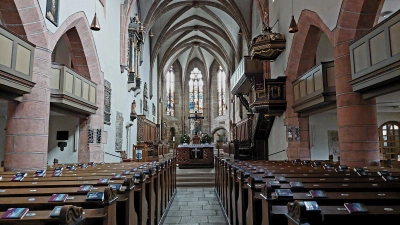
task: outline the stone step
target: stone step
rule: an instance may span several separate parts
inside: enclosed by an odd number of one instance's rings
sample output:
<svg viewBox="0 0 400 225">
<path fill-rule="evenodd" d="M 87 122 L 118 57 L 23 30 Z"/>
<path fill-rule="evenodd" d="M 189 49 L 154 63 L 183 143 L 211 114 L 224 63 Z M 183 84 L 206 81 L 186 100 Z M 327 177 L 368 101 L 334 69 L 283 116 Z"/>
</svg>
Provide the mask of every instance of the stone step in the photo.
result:
<svg viewBox="0 0 400 225">
<path fill-rule="evenodd" d="M 215 182 L 206 181 L 203 181 L 199 182 L 177 182 L 177 187 L 215 187 Z"/>
<path fill-rule="evenodd" d="M 178 177 L 176 178 L 177 182 L 207 182 L 214 181 L 215 177 Z"/>
</svg>

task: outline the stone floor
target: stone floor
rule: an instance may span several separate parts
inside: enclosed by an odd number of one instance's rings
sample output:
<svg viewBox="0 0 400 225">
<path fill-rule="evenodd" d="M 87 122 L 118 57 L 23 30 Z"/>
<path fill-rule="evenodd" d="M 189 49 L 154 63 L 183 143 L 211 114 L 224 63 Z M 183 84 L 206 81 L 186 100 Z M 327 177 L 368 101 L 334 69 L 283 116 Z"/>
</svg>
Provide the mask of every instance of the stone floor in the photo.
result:
<svg viewBox="0 0 400 225">
<path fill-rule="evenodd" d="M 185 188 L 181 187 L 177 188 L 177 192 L 166 217 L 163 224 L 165 225 L 174 224 L 199 225 L 204 225 L 208 224 L 217 225 L 225 225 L 227 224 L 217 198 L 214 191 L 214 188 L 204 188 L 192 187 Z"/>
</svg>

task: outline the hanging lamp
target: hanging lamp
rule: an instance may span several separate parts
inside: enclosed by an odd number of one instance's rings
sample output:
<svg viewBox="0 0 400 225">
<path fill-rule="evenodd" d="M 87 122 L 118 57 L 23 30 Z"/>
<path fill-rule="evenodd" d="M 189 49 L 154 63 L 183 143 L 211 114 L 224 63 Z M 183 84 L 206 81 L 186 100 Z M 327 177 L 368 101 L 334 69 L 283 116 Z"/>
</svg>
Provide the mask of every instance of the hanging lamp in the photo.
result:
<svg viewBox="0 0 400 225">
<path fill-rule="evenodd" d="M 294 18 L 293 7 L 293 0 L 292 1 L 292 18 L 290 23 L 289 32 L 290 33 L 294 33 L 298 32 L 298 28 L 296 22 Z"/>
<path fill-rule="evenodd" d="M 96 8 L 96 0 L 95 1 L 95 14 L 91 24 L 90 29 L 94 31 L 98 31 L 100 30 L 100 26 L 97 15 Z"/>
</svg>

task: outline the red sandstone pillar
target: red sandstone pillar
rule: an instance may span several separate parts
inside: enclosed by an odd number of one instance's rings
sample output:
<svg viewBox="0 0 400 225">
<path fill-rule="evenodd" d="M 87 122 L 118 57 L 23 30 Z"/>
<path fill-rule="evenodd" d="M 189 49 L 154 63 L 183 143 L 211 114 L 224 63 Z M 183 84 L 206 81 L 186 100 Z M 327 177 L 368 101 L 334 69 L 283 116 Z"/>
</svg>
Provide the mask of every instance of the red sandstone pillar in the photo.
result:
<svg viewBox="0 0 400 225">
<path fill-rule="evenodd" d="M 289 76 L 287 76 L 286 87 L 286 92 L 287 108 L 285 113 L 285 117 L 284 124 L 286 128 L 286 134 L 285 138 L 288 143 L 287 151 L 287 155 L 289 160 L 297 159 L 308 160 L 311 158 L 309 143 L 309 122 L 308 117 L 299 117 L 297 113 L 295 113 L 292 107 L 293 105 L 293 92 L 292 81 Z M 287 138 L 287 127 L 290 126 L 293 128 L 293 140 L 289 141 Z M 296 125 L 300 130 L 300 140 L 296 140 L 295 133 L 294 135 Z"/>
<path fill-rule="evenodd" d="M 352 80 L 350 60 L 350 54 L 348 42 L 342 42 L 334 47 L 337 103 L 338 133 L 339 137 L 340 163 L 353 167 L 359 167 L 371 165 L 379 165 L 379 149 L 376 104 L 375 99 L 366 100 L 362 99 L 361 94 L 353 91 L 351 86 L 348 82 Z"/>
<path fill-rule="evenodd" d="M 8 106 L 6 133 L 6 140 L 4 162 L 4 166 L 6 171 L 15 170 L 33 170 L 46 168 L 47 164 L 49 115 L 50 109 L 50 78 L 49 74 L 51 62 L 51 53 L 45 49 L 36 47 L 34 57 L 33 80 L 36 84 L 32 90 L 31 94 L 24 95 L 22 103 L 14 102 L 10 102 Z"/>
</svg>

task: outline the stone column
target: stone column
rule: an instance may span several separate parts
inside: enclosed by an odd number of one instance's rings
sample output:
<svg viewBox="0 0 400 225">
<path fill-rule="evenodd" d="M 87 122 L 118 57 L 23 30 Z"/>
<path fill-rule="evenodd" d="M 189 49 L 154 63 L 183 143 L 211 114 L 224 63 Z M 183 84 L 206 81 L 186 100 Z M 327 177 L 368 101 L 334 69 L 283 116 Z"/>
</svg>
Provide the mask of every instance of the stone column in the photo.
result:
<svg viewBox="0 0 400 225">
<path fill-rule="evenodd" d="M 292 107 L 294 102 L 293 97 L 293 88 L 291 76 L 287 76 L 286 85 L 286 92 L 287 108 L 285 114 L 284 124 L 286 128 L 286 136 L 284 137 L 288 143 L 287 151 L 287 155 L 289 160 L 297 159 L 308 160 L 311 158 L 310 150 L 309 137 L 309 121 L 308 117 L 299 117 L 297 113 L 295 113 Z M 287 127 L 292 126 L 292 136 L 293 136 L 292 140 L 288 140 Z M 300 131 L 300 140 L 296 140 L 295 129 L 296 126 L 298 126 Z"/>
<path fill-rule="evenodd" d="M 375 99 L 366 100 L 362 99 L 361 94 L 357 92 L 353 92 L 351 85 L 349 83 L 352 79 L 350 60 L 350 52 L 348 42 L 342 42 L 334 47 L 337 103 L 338 133 L 339 137 L 340 163 L 353 167 L 361 167 L 371 165 L 379 165 L 380 158 L 379 153 L 377 118 L 376 105 Z"/>
<path fill-rule="evenodd" d="M 49 73 L 51 65 L 51 53 L 48 49 L 37 47 L 34 55 L 33 80 L 36 84 L 30 94 L 24 94 L 22 103 L 14 102 L 10 102 L 8 106 L 6 133 L 6 140 L 4 162 L 4 166 L 6 171 L 15 170 L 33 170 L 46 168 L 47 164 L 49 116 L 50 108 L 50 78 Z"/>
</svg>

